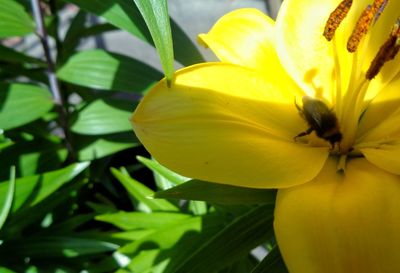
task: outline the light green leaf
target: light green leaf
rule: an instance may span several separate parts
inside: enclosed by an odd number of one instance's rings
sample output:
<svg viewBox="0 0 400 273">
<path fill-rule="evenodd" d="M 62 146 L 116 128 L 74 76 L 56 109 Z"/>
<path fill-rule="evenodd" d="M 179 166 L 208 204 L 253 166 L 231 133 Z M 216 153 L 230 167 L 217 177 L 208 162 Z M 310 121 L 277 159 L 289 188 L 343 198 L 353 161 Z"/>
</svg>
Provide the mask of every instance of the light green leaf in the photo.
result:
<svg viewBox="0 0 400 273">
<path fill-rule="evenodd" d="M 129 119 L 136 106 L 134 103 L 128 101 L 105 99 L 99 99 L 90 103 L 78 112 L 76 118 L 71 127 L 72 131 L 79 134 L 90 135 L 109 134 L 129 131 L 133 131 Z"/>
<path fill-rule="evenodd" d="M 38 86 L 27 84 L 8 84 L 0 83 L 0 129 L 8 130 L 31 122 L 39 118 L 49 111 L 53 107 L 53 103 L 51 95 L 49 91 Z"/>
<path fill-rule="evenodd" d="M 122 184 L 131 195 L 139 202 L 143 204 L 148 207 L 150 211 L 180 211 L 177 207 L 171 203 L 165 200 L 155 200 L 148 197 L 152 196 L 155 192 L 153 191 L 141 183 L 132 178 L 126 172 L 121 172 L 114 168 L 111 168 L 111 172 Z"/>
<path fill-rule="evenodd" d="M 34 24 L 29 15 L 25 11 L 23 6 L 16 1 L 12 0 L 0 0 L 0 38 L 10 37 L 17 36 L 22 36 L 34 32 Z"/>
<path fill-rule="evenodd" d="M 106 214 L 97 216 L 95 219 L 99 221 L 107 222 L 124 230 L 141 229 L 154 229 L 163 228 L 168 225 L 188 219 L 193 216 L 179 213 L 155 212 L 150 213 L 136 212 L 125 212 L 121 211 L 113 214 Z"/>
<path fill-rule="evenodd" d="M 276 190 L 247 188 L 208 182 L 197 180 L 192 180 L 170 189 L 156 193 L 154 198 L 165 198 L 193 200 L 200 200 L 220 204 L 258 204 L 267 203 L 272 204 L 275 202 Z"/>
<path fill-rule="evenodd" d="M 6 182 L 3 182 L 8 184 L 8 188 L 6 192 L 6 195 L 0 195 L 1 196 L 0 200 L 3 200 L 1 205 L 1 202 L 0 205 L 0 231 L 3 226 L 6 220 L 11 208 L 13 199 L 14 198 L 15 184 L 15 167 L 13 166 L 10 170 L 10 179 L 8 183 Z"/>
<path fill-rule="evenodd" d="M 169 182 L 173 185 L 178 185 L 190 180 L 190 178 L 184 177 L 174 172 L 163 166 L 159 163 L 153 159 L 149 159 L 141 156 L 137 156 L 137 160 L 141 162 L 143 164 L 148 168 L 157 174 L 163 177 Z"/>
<path fill-rule="evenodd" d="M 104 135 L 100 135 L 93 137 L 89 136 L 77 135 L 74 139 L 75 144 L 74 146 L 78 151 L 78 157 L 80 161 L 84 161 L 97 159 L 114 154 L 120 151 L 140 145 L 136 138 L 134 137 L 132 133 L 122 133 L 118 134 Z"/>
<path fill-rule="evenodd" d="M 139 11 L 132 0 L 65 0 L 75 4 L 81 8 L 102 17 L 110 23 L 121 29 L 122 29 L 132 34 L 142 40 L 152 44 L 153 42 L 150 34 L 145 22 L 142 17 Z M 171 19 L 171 25 L 173 36 L 173 40 L 174 54 L 177 61 L 186 66 L 196 63 L 204 62 L 204 59 L 195 45 L 179 26 L 178 24 Z"/>
<path fill-rule="evenodd" d="M 113 90 L 135 92 L 142 93 L 149 89 L 155 83 L 162 78 L 162 74 L 155 69 L 135 59 L 118 54 L 107 52 L 103 50 L 89 50 L 80 52 L 72 56 L 65 65 L 60 68 L 57 73 L 58 78 L 64 81 L 86 87 L 107 90 Z"/>
<path fill-rule="evenodd" d="M 253 209 L 247 213 L 236 219 L 213 237 L 201 246 L 193 253 L 186 257 L 184 261 L 179 263 L 175 269 L 167 272 L 182 273 L 194 273 L 213 272 L 225 267 L 246 256 L 253 249 L 273 236 L 273 229 L 272 225 L 273 217 L 273 206 L 261 206 Z"/>
<path fill-rule="evenodd" d="M 145 21 L 153 39 L 155 45 L 159 54 L 164 72 L 166 76 L 167 81 L 171 81 L 173 76 L 174 68 L 174 54 L 171 30 L 169 18 L 168 13 L 167 0 L 134 0 L 135 3 L 142 15 Z"/>
<path fill-rule="evenodd" d="M 16 181 L 16 186 L 14 199 L 12 209 L 13 213 L 22 207 L 23 205 L 31 207 L 43 200 L 55 191 L 61 186 L 83 171 L 89 164 L 87 161 L 83 163 L 76 163 L 62 169 L 38 175 L 19 178 Z M 5 196 L 7 190 L 6 183 L 0 183 L 0 196 Z"/>
</svg>

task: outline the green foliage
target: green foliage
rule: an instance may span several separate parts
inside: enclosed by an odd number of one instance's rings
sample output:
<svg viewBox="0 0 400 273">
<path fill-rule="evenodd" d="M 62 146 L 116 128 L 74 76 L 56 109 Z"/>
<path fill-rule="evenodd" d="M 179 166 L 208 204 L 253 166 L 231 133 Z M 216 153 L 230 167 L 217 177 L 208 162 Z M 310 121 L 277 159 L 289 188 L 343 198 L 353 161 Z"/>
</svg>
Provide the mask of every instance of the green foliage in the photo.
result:
<svg viewBox="0 0 400 273">
<path fill-rule="evenodd" d="M 186 66 L 204 61 L 197 48 L 179 26 L 168 15 L 166 1 L 112 0 L 51 0 L 41 2 L 54 60 L 34 56 L 20 47 L 11 47 L 5 43 L 0 45 L 0 200 L 0 272 L 117 272 L 124 273 L 229 272 L 233 273 L 286 272 L 279 252 L 275 247 L 272 228 L 275 191 L 238 188 L 190 179 L 175 173 L 150 158 L 133 134 L 129 119 L 142 95 L 164 76 L 162 72 L 133 58 L 100 49 L 81 50 L 79 46 L 84 39 L 115 30 L 121 30 L 155 47 L 158 51 L 164 71 L 168 79 L 172 78 L 174 60 Z M 39 35 L 34 34 L 37 15 L 32 12 L 31 1 L 0 0 L 0 38 L 28 36 L 42 47 Z M 71 3 L 81 8 L 61 32 L 59 16 L 66 5 Z M 261 263 L 249 252 L 258 245 L 274 249 Z M 56 98 L 57 92 L 49 80 L 49 71 L 55 75 L 61 94 L 61 104 Z M 101 23 L 88 25 L 88 16 L 102 17 Z"/>
</svg>

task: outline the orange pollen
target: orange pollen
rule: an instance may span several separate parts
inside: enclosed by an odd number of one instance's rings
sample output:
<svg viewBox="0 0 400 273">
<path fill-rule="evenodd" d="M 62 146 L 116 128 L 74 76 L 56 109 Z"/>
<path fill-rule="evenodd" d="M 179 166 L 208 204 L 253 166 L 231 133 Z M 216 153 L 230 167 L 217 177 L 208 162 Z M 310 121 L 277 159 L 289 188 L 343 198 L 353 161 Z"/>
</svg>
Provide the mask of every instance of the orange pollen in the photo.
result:
<svg viewBox="0 0 400 273">
<path fill-rule="evenodd" d="M 343 0 L 339 5 L 330 15 L 326 23 L 323 35 L 328 41 L 332 40 L 333 37 L 337 29 L 342 21 L 343 21 L 351 7 L 353 1 L 351 0 Z"/>
<path fill-rule="evenodd" d="M 362 38 L 366 35 L 371 24 L 373 20 L 376 21 L 379 17 L 383 10 L 386 6 L 388 0 L 375 0 L 373 4 L 366 7 L 360 16 L 352 33 L 348 40 L 347 47 L 348 52 L 355 52 L 357 49 Z"/>
<path fill-rule="evenodd" d="M 394 25 L 390 34 L 388 38 L 385 42 L 380 48 L 377 54 L 373 60 L 366 74 L 366 78 L 369 80 L 373 79 L 379 72 L 385 63 L 389 61 L 394 59 L 398 53 L 400 49 L 400 16 Z"/>
</svg>

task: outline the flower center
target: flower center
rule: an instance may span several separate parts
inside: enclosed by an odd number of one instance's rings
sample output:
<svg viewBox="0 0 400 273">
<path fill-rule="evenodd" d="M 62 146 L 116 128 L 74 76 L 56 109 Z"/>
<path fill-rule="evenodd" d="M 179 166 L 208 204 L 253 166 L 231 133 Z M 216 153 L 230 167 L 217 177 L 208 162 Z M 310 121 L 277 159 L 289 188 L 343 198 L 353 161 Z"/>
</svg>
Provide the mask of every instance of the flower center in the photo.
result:
<svg viewBox="0 0 400 273">
<path fill-rule="evenodd" d="M 358 53 L 362 54 L 367 46 L 370 38 L 367 34 L 370 28 L 377 22 L 385 8 L 389 0 L 375 0 L 362 11 L 347 42 L 347 51 L 352 54 L 352 66 L 346 94 L 342 94 L 342 82 L 340 66 L 341 60 L 339 56 L 335 39 L 335 33 L 338 28 L 350 10 L 353 3 L 353 0 L 343 0 L 330 15 L 326 23 L 323 35 L 328 41 L 332 41 L 333 45 L 335 61 L 336 88 L 335 97 L 335 111 L 339 121 L 340 127 L 343 137 L 340 146 L 340 154 L 348 154 L 352 149 L 356 136 L 359 120 L 366 107 L 366 101 L 365 99 L 370 82 L 376 77 L 388 61 L 393 60 L 400 50 L 400 17 L 396 20 L 388 37 L 382 45 L 370 64 L 367 71 L 361 71 Z"/>
</svg>

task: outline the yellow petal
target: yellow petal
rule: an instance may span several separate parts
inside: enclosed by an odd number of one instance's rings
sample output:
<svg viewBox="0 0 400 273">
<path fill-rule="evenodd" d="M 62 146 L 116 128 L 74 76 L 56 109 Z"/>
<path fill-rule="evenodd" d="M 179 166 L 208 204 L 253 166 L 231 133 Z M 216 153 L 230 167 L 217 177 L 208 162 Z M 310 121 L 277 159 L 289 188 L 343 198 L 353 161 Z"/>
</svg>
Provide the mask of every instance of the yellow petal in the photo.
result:
<svg viewBox="0 0 400 273">
<path fill-rule="evenodd" d="M 360 150 L 365 157 L 369 161 L 373 164 L 385 170 L 394 174 L 400 175 L 400 138 L 397 138 L 396 141 L 393 141 L 387 144 L 383 144 L 373 148 L 361 148 Z"/>
<path fill-rule="evenodd" d="M 400 272 L 400 252 L 397 248 L 400 244 L 400 177 L 388 173 L 374 166 L 364 159 L 349 160 L 345 174 L 336 173 L 336 160 L 330 158 L 320 174 L 312 182 L 288 189 L 279 190 L 276 205 L 274 226 L 278 244 L 290 273 L 395 273 Z"/>
<path fill-rule="evenodd" d="M 233 11 L 223 16 L 218 21 L 208 33 L 199 35 L 199 41 L 211 49 L 221 61 L 232 63 L 260 70 L 265 70 L 267 66 L 272 65 L 271 61 L 276 62 L 276 55 L 274 47 L 274 21 L 270 18 L 258 10 L 247 8 Z"/>
<path fill-rule="evenodd" d="M 386 142 L 390 142 L 400 137 L 400 74 L 384 88 L 370 103 L 360 121 L 358 132 L 357 146 L 365 147 L 368 146 L 368 143 L 378 145 Z"/>
<path fill-rule="evenodd" d="M 164 80 L 147 94 L 132 116 L 132 121 L 135 132 L 148 151 L 161 163 L 175 171 L 189 177 L 220 183 L 259 188 L 271 188 L 286 187 L 306 182 L 316 176 L 327 158 L 328 148 L 312 147 L 294 142 L 293 137 L 308 128 L 297 112 L 294 102 L 295 96 L 300 94 L 298 88 L 286 80 L 287 75 L 271 74 L 270 78 L 261 77 L 256 71 L 233 65 L 222 63 L 194 65 L 177 72 L 171 87 L 167 87 Z"/>
</svg>

